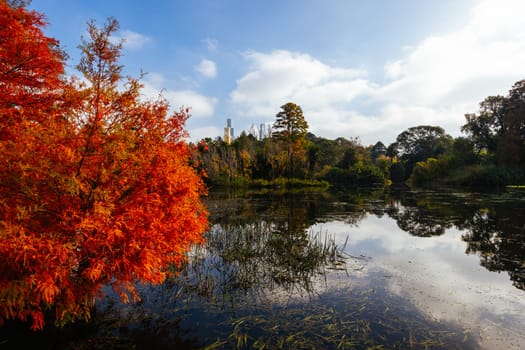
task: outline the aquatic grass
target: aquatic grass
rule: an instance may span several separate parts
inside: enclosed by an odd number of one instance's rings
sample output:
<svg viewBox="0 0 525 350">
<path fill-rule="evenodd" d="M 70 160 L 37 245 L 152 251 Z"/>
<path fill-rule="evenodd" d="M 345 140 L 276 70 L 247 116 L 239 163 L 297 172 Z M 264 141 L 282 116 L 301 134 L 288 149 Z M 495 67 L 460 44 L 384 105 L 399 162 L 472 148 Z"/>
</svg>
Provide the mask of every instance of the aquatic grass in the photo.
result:
<svg viewBox="0 0 525 350">
<path fill-rule="evenodd" d="M 256 224 L 247 225 L 213 226 L 206 236 L 206 245 L 195 248 L 188 263 L 180 272 L 179 278 L 186 278 L 184 283 L 199 288 L 200 294 L 210 297 L 214 294 L 223 294 L 229 292 L 266 292 L 281 289 L 286 291 L 304 292 L 309 293 L 313 291 L 312 279 L 324 274 L 326 268 L 345 270 L 346 258 L 343 253 L 344 247 L 338 247 L 333 236 L 319 232 L 295 232 L 283 231 L 268 222 L 261 221 Z"/>
<path fill-rule="evenodd" d="M 223 319 L 218 325 L 213 337 L 203 339 L 203 349 L 311 349 L 323 348 L 344 349 L 381 349 L 386 343 L 389 347 L 400 348 L 429 349 L 436 348 L 465 349 L 474 348 L 472 336 L 469 332 L 430 320 L 413 309 L 412 305 L 381 290 L 369 288 L 344 288 L 340 290 L 315 289 L 315 283 L 331 274 L 347 271 L 350 267 L 349 260 L 360 262 L 355 269 L 360 269 L 367 259 L 361 256 L 356 257 L 343 253 L 347 242 L 340 246 L 335 243 L 335 237 L 321 231 L 295 232 L 280 231 L 276 226 L 263 221 L 250 225 L 214 226 L 209 232 L 206 245 L 195 250 L 189 266 L 193 278 L 188 281 L 195 292 L 206 290 L 206 312 L 221 314 Z M 237 312 L 225 314 L 223 300 L 235 300 Z M 203 286 L 195 290 L 195 284 Z"/>
<path fill-rule="evenodd" d="M 379 294 L 373 289 L 355 289 L 350 293 L 342 291 L 323 295 L 318 300 L 307 303 L 299 303 L 282 307 L 259 308 L 257 313 L 225 321 L 223 325 L 232 329 L 226 339 L 218 339 L 208 348 L 221 349 L 317 349 L 321 348 L 340 349 L 382 349 L 387 343 L 389 348 L 433 349 L 437 348 L 458 349 L 475 348 L 472 334 L 467 330 L 455 329 L 445 323 L 438 323 L 414 312 L 408 304 L 391 295 Z M 327 302 L 324 297 L 330 297 Z"/>
<path fill-rule="evenodd" d="M 320 188 L 325 189 L 331 186 L 328 181 L 309 179 L 287 178 L 281 178 L 283 177 L 272 180 L 260 179 L 254 179 L 249 182 L 248 185 L 255 188 L 286 188 L 290 189 L 295 188 Z"/>
<path fill-rule="evenodd" d="M 513 189 L 525 189 L 525 185 L 507 185 L 506 188 Z"/>
</svg>

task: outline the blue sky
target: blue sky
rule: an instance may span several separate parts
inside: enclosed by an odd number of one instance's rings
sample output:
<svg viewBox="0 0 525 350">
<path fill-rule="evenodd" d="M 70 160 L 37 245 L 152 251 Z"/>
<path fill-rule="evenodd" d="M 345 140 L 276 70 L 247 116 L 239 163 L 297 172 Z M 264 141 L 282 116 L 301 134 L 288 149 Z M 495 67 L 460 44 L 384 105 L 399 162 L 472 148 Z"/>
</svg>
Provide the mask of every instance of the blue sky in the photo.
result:
<svg viewBox="0 0 525 350">
<path fill-rule="evenodd" d="M 300 105 L 313 133 L 327 138 L 358 137 L 365 146 L 380 140 L 387 144 L 393 142 L 398 134 L 410 127 L 420 125 L 440 125 L 453 136 L 459 136 L 465 113 L 477 111 L 479 102 L 489 95 L 506 94 L 514 82 L 525 78 L 525 27 L 523 23 L 525 1 L 519 0 L 260 0 L 177 0 L 169 1 L 103 0 L 33 0 L 30 7 L 46 15 L 49 23 L 45 33 L 59 40 L 70 56 L 68 63 L 72 71 L 78 62 L 80 37 L 85 33 L 87 21 L 94 19 L 101 26 L 110 15 L 120 22 L 119 37 L 126 40 L 122 62 L 128 75 L 138 77 L 141 71 L 146 72 L 144 94 L 153 98 L 161 92 L 175 109 L 181 106 L 192 107 L 192 115 L 186 124 L 192 139 L 222 136 L 227 117 L 231 119 L 237 135 L 252 125 L 273 123 L 281 105 L 291 101 Z"/>
</svg>

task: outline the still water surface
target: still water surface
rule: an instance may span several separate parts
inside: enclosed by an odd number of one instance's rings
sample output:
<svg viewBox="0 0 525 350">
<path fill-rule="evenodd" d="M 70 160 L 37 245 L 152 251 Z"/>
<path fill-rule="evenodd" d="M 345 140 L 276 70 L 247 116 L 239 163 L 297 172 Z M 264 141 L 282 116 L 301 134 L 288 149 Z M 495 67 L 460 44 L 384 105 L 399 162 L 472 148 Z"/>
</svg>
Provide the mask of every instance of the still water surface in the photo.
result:
<svg viewBox="0 0 525 350">
<path fill-rule="evenodd" d="M 450 191 L 426 191 L 398 192 L 378 190 L 357 192 L 253 193 L 212 192 L 207 200 L 213 226 L 207 236 L 207 243 L 191 253 L 190 261 L 181 271 L 179 276 L 160 286 L 141 286 L 143 300 L 140 304 L 123 306 L 111 296 L 99 302 L 92 323 L 60 331 L 51 330 L 35 336 L 11 336 L 4 345 L 34 341 L 49 348 L 131 348 L 165 349 L 174 348 L 233 349 L 237 348 L 292 349 L 312 348 L 323 349 L 411 348 L 452 349 L 525 349 L 525 199 L 523 191 L 507 191 L 495 193 L 466 193 Z"/>
</svg>

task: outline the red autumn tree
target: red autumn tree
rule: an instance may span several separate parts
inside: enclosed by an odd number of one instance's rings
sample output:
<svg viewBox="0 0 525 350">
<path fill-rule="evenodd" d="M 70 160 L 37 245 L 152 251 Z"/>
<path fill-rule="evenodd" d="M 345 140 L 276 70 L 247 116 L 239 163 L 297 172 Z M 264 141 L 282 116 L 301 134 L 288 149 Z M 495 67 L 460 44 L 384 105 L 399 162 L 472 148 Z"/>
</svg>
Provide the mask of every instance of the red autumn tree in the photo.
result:
<svg viewBox="0 0 525 350">
<path fill-rule="evenodd" d="M 90 310 L 103 285 L 111 285 L 126 302 L 129 297 L 138 298 L 134 285 L 137 281 L 159 283 L 163 281 L 171 264 L 180 264 L 193 244 L 200 242 L 207 225 L 207 212 L 200 199 L 205 191 L 201 179 L 189 162 L 189 151 L 184 141 L 184 124 L 188 116 L 183 110 L 169 115 L 167 100 L 143 101 L 140 82 L 130 78 L 124 83 L 118 61 L 122 47 L 110 40 L 119 23 L 112 19 L 101 29 L 90 23 L 88 29 L 89 36 L 81 45 L 83 56 L 78 68 L 85 79 L 66 82 L 63 76 L 63 58 L 55 40 L 45 37 L 41 31 L 44 21 L 41 15 L 21 8 L 15 9 L 0 1 L 0 306 L 0 321 L 11 319 L 32 320 L 32 329 L 41 329 L 44 324 L 44 311 L 54 309 L 56 321 L 62 322 L 89 317 Z"/>
</svg>

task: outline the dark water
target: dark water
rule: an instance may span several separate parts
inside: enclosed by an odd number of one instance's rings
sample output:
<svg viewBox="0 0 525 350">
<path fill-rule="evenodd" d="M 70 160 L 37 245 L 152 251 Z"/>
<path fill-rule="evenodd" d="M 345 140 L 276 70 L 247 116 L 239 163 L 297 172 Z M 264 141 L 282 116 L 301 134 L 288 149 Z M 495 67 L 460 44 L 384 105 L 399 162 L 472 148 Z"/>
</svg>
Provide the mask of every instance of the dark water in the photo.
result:
<svg viewBox="0 0 525 350">
<path fill-rule="evenodd" d="M 347 193 L 248 193 L 212 192 L 207 200 L 213 225 L 207 236 L 207 243 L 192 252 L 188 263 L 176 277 L 159 286 L 141 286 L 142 303 L 122 306 L 112 295 L 98 302 L 92 322 L 33 334 L 23 331 L 23 325 L 9 324 L 0 329 L 0 349 L 30 346 L 35 348 L 104 349 L 237 349 L 422 349 L 525 349 L 525 192 L 517 190 L 492 193 L 465 193 L 443 190 L 438 192 L 428 191 L 398 192 L 378 190 Z"/>
</svg>

